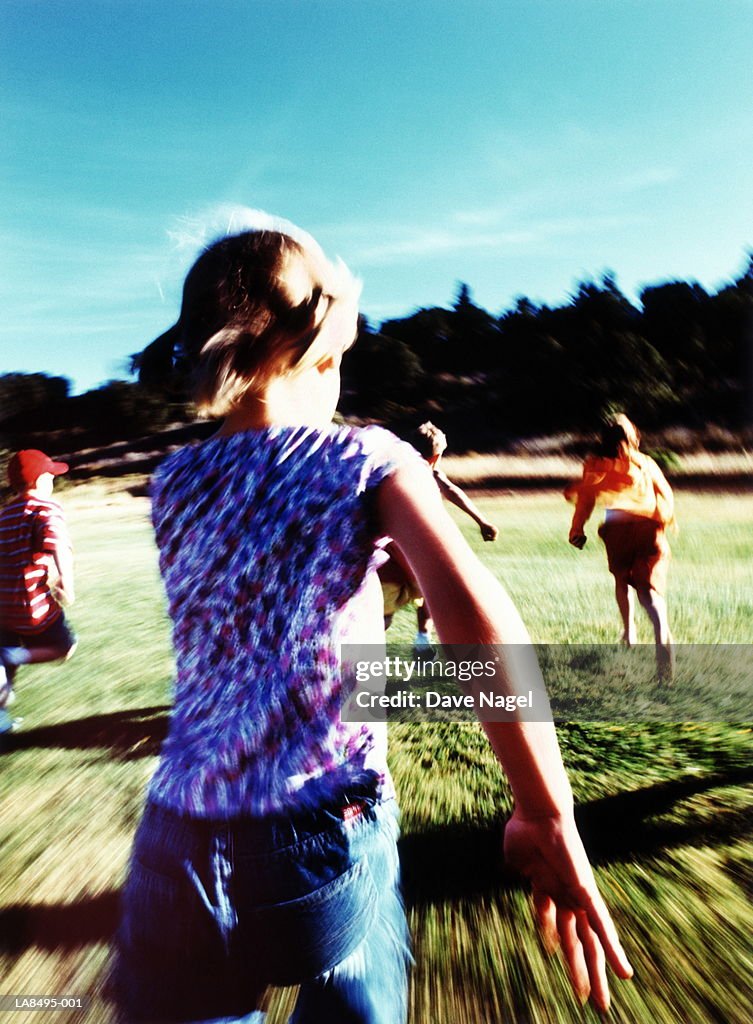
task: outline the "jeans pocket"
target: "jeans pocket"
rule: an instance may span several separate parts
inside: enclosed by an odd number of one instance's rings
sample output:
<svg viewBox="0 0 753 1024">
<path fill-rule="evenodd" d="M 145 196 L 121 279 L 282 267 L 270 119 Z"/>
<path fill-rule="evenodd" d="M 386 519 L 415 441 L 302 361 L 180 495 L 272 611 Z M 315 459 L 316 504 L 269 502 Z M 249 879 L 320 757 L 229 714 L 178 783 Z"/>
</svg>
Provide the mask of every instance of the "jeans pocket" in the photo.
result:
<svg viewBox="0 0 753 1024">
<path fill-rule="evenodd" d="M 375 919 L 377 907 L 377 893 L 366 859 L 361 859 L 345 872 L 314 891 L 296 899 L 249 908 L 243 918 L 242 928 L 253 941 L 253 955 L 269 982 L 278 985 L 290 985 L 314 978 L 333 967 L 351 953 L 365 938 Z"/>
<path fill-rule="evenodd" d="M 118 943 L 123 952 L 168 958 L 190 954 L 196 937 L 197 912 L 195 898 L 187 879 L 174 878 L 159 874 L 145 867 L 137 860 L 132 860 L 123 893 L 121 921 L 118 936 Z"/>
</svg>

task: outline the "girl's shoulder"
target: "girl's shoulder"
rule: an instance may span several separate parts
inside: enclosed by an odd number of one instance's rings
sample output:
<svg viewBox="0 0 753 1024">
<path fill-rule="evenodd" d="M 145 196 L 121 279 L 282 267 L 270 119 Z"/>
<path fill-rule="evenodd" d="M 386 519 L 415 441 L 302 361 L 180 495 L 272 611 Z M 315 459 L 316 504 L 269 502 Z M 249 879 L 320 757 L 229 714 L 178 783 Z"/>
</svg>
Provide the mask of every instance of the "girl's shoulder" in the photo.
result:
<svg viewBox="0 0 753 1024">
<path fill-rule="evenodd" d="M 375 456 L 390 457 L 410 457 L 410 452 L 419 457 L 412 446 L 401 440 L 389 430 L 376 424 L 362 426 L 342 426 L 338 428 L 338 434 L 340 439 L 353 444 L 363 453 Z"/>
<path fill-rule="evenodd" d="M 166 488 L 195 486 L 198 481 L 242 467 L 246 473 L 266 472 L 273 467 L 285 465 L 288 471 L 294 472 L 296 467 L 304 468 L 308 474 L 313 466 L 323 475 L 353 472 L 363 484 L 370 485 L 400 466 L 421 459 L 413 448 L 385 428 L 375 425 L 359 426 L 332 424 L 322 428 L 307 426 L 273 427 L 211 438 L 205 441 L 188 445 L 167 456 L 154 472 L 150 487 L 153 498 Z"/>
<path fill-rule="evenodd" d="M 634 458 L 641 467 L 650 470 L 657 469 L 659 468 L 658 464 L 653 457 L 640 451 L 636 451 L 634 454 Z"/>
<path fill-rule="evenodd" d="M 368 425 L 360 427 L 348 426 L 340 427 L 335 433 L 332 439 L 334 444 L 339 448 L 338 455 L 344 461 L 358 463 L 359 490 L 374 486 L 401 467 L 412 468 L 423 465 L 423 460 L 411 445 L 401 440 L 389 430 L 377 425 Z"/>
</svg>

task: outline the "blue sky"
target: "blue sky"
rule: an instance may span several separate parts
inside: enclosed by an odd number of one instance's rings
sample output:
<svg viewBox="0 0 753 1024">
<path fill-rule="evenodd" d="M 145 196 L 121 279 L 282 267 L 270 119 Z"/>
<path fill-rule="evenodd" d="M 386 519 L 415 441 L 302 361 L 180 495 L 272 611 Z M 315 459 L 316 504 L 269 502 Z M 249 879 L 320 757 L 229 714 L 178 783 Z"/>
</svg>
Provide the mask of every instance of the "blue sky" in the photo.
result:
<svg viewBox="0 0 753 1024">
<path fill-rule="evenodd" d="M 459 280 L 469 282 L 477 302 L 496 313 L 522 294 L 549 303 L 564 301 L 579 279 L 613 269 L 628 295 L 659 279 L 695 279 L 712 288 L 740 273 L 753 240 L 753 96 L 750 60 L 753 2 L 741 0 L 217 0 L 211 3 L 127 0 L 4 0 L 0 6 L 0 171 L 3 191 L 0 278 L 0 371 L 41 371 L 69 376 L 80 391 L 125 372 L 129 356 L 174 322 L 182 277 L 208 224 L 218 224 L 237 203 L 292 219 L 315 235 L 329 254 L 341 256 L 364 280 L 363 310 L 375 321 L 453 299 Z"/>
</svg>

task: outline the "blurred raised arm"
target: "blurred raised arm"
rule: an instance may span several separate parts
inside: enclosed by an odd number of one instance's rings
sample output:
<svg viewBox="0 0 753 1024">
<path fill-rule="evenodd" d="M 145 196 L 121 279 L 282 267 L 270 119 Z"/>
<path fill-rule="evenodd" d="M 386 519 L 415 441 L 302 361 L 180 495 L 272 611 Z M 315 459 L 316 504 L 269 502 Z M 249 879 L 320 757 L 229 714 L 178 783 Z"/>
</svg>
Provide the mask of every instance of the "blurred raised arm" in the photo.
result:
<svg viewBox="0 0 753 1024">
<path fill-rule="evenodd" d="M 498 535 L 498 528 L 484 517 L 476 505 L 460 487 L 452 482 L 441 470 L 435 468 L 433 472 L 434 478 L 443 497 L 470 516 L 478 524 L 484 541 L 495 541 Z"/>
</svg>

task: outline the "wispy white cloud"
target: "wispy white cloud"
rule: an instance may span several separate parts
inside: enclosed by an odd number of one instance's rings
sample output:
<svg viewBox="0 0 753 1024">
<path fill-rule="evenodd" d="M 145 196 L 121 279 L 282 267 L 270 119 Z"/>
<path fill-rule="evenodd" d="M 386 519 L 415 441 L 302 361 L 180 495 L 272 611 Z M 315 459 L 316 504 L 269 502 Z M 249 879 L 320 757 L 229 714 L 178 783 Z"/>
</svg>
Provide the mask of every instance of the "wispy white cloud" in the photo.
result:
<svg viewBox="0 0 753 1024">
<path fill-rule="evenodd" d="M 530 131 L 512 130 L 491 124 L 483 132 L 478 159 L 485 163 L 504 180 L 524 180 L 534 174 L 547 177 L 554 172 L 559 174 L 565 161 L 577 160 L 605 153 L 605 135 L 571 120 L 548 127 L 540 125 Z"/>
<path fill-rule="evenodd" d="M 562 122 L 546 132 L 529 133 L 505 130 L 491 125 L 480 131 L 476 151 L 466 154 L 467 170 L 461 183 L 451 182 L 434 182 L 435 208 L 398 223 L 395 219 L 343 223 L 327 227 L 328 236 L 335 238 L 344 257 L 359 269 L 435 259 L 475 251 L 513 257 L 549 252 L 554 244 L 564 239 L 589 239 L 645 223 L 645 197 L 652 189 L 661 190 L 681 177 L 681 170 L 670 161 L 649 163 L 624 159 L 624 140 L 613 129 L 595 130 L 575 122 Z M 458 196 L 468 196 L 467 203 L 458 204 Z"/>
<path fill-rule="evenodd" d="M 547 197 L 539 191 L 523 189 L 511 194 L 507 194 L 503 200 L 480 205 L 457 207 L 451 213 L 449 219 L 456 224 L 466 227 L 476 227 L 489 228 L 508 223 L 520 222 L 521 218 L 531 215 Z"/>
<path fill-rule="evenodd" d="M 72 340 L 87 336 L 104 336 L 116 334 L 134 334 L 134 329 L 139 327 L 143 320 L 142 312 L 124 313 L 120 311 L 106 313 L 101 311 L 95 315 L 84 313 L 79 316 L 73 314 L 61 317 L 56 320 L 54 327 L 55 334 L 62 336 L 68 335 Z M 0 323 L 0 339 L 14 340 L 21 337 L 38 338 L 42 329 L 40 321 L 32 318 L 27 322 Z M 44 314 L 36 313 L 40 317 Z"/>
<path fill-rule="evenodd" d="M 509 208 L 505 207 L 501 208 L 491 206 L 483 208 L 460 210 L 455 211 L 451 216 L 452 221 L 458 225 L 471 228 L 480 227 L 489 227 L 503 222 L 509 215 Z"/>
<path fill-rule="evenodd" d="M 588 193 L 596 199 L 664 186 L 682 178 L 681 168 L 676 165 L 676 154 L 657 150 L 647 162 L 645 153 L 635 146 L 635 155 L 626 152 L 624 130 L 618 125 L 587 126 L 576 121 L 565 121 L 544 127 L 540 125 L 526 132 L 489 125 L 483 130 L 474 165 L 477 173 L 485 167 L 496 179 L 497 186 L 503 190 L 514 190 L 516 196 L 541 194 L 542 200 L 548 194 L 550 199 L 564 205 L 574 197 Z"/>
<path fill-rule="evenodd" d="M 468 218 L 467 223 L 455 215 L 442 225 L 429 227 L 419 224 L 410 226 L 370 225 L 366 234 L 369 240 L 353 246 L 348 256 L 357 267 L 377 266 L 420 258 L 424 260 L 470 250 L 494 251 L 503 256 L 512 256 L 534 250 L 559 239 L 590 235 L 596 232 L 610 231 L 641 222 L 639 215 L 604 215 L 563 217 L 535 220 L 505 229 L 479 228 L 481 218 Z M 374 237 L 381 241 L 373 242 Z"/>
<path fill-rule="evenodd" d="M 0 250 L 4 255 L 0 286 L 3 316 L 0 328 L 0 369 L 54 370 L 87 382 L 110 375 L 113 352 L 125 366 L 129 354 L 143 347 L 158 331 L 162 318 L 167 326 L 177 304 L 177 288 L 164 283 L 167 243 L 155 247 L 146 236 L 143 241 L 117 244 L 111 238 L 106 246 L 87 230 L 74 239 L 56 232 L 41 236 L 16 229 L 0 233 Z"/>
<path fill-rule="evenodd" d="M 628 173 L 616 180 L 614 187 L 621 192 L 632 193 L 669 184 L 678 180 L 681 176 L 677 168 L 669 166 L 657 166 L 640 169 Z"/>
</svg>

